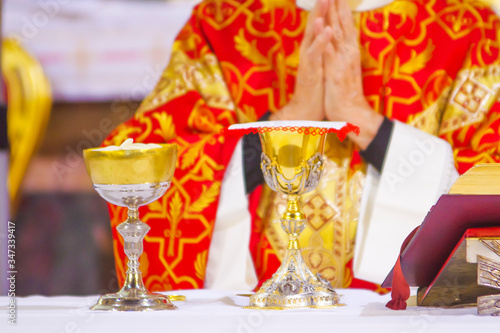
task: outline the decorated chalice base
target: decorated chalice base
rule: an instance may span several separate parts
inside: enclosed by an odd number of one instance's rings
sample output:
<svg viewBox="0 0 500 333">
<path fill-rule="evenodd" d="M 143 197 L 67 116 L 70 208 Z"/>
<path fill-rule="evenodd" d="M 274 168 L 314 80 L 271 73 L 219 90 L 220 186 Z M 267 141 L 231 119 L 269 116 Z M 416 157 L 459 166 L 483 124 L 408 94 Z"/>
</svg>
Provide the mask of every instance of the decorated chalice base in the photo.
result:
<svg viewBox="0 0 500 333">
<path fill-rule="evenodd" d="M 332 308 L 339 305 L 339 297 L 328 280 L 324 279 L 319 273 L 313 274 L 303 259 L 298 240 L 300 234 L 306 226 L 306 217 L 300 208 L 298 200 L 301 195 L 314 189 L 320 181 L 324 166 L 323 152 L 327 133 L 336 133 L 342 141 L 350 131 L 360 132 L 358 128 L 350 124 L 335 122 L 287 121 L 274 121 L 233 125 L 229 127 L 228 135 L 232 132 L 241 134 L 258 133 L 262 144 L 261 167 L 266 183 L 274 191 L 283 193 L 287 195 L 287 207 L 280 220 L 282 228 L 289 235 L 289 243 L 280 267 L 274 275 L 262 285 L 258 292 L 250 297 L 250 304 L 245 308 L 256 309 L 326 308 Z"/>
<path fill-rule="evenodd" d="M 176 163 L 177 146 L 169 144 L 138 144 L 129 139 L 120 146 L 111 146 L 84 150 L 84 160 L 95 189 L 105 200 L 113 204 L 128 208 L 128 217 L 126 221 L 117 226 L 117 230 L 122 236 L 124 240 L 124 250 L 129 260 L 124 285 L 119 292 L 103 295 L 90 310 L 119 311 L 138 311 L 176 309 L 167 296 L 156 293 L 150 293 L 144 286 L 141 272 L 139 268 L 139 258 L 143 251 L 143 238 L 151 228 L 139 219 L 138 208 L 143 205 L 147 205 L 161 197 L 170 186 Z"/>
</svg>

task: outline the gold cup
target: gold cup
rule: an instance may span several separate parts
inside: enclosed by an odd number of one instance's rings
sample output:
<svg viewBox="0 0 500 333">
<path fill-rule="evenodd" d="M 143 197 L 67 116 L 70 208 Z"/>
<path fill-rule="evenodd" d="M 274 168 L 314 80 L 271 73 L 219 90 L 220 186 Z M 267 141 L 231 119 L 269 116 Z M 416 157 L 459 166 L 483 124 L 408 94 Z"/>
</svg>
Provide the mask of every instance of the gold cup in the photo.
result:
<svg viewBox="0 0 500 333">
<path fill-rule="evenodd" d="M 156 293 L 150 293 L 144 286 L 141 272 L 139 268 L 139 258 L 143 251 L 143 239 L 151 227 L 139 220 L 138 206 L 146 205 L 160 198 L 170 186 L 175 168 L 177 153 L 176 145 L 162 143 L 161 148 L 105 151 L 98 148 L 84 150 L 83 154 L 87 170 L 90 176 L 96 191 L 107 201 L 113 204 L 128 208 L 128 219 L 116 227 L 124 240 L 124 249 L 129 261 L 124 285 L 119 292 L 101 296 L 97 304 L 90 308 L 94 310 L 117 311 L 138 311 L 172 309 L 176 309 L 167 296 Z"/>
<path fill-rule="evenodd" d="M 265 181 L 272 190 L 283 193 L 287 195 L 287 207 L 280 220 L 282 227 L 289 235 L 289 243 L 280 267 L 271 279 L 267 280 L 262 286 L 258 292 L 250 297 L 250 304 L 247 308 L 258 309 L 321 308 L 331 308 L 338 305 L 339 297 L 329 282 L 318 274 L 314 275 L 307 266 L 301 254 L 298 239 L 300 234 L 305 227 L 306 217 L 299 207 L 299 196 L 312 190 L 318 185 L 324 168 L 324 160 L 323 156 L 326 134 L 309 134 L 322 132 L 318 129 L 311 128 L 302 132 L 277 129 L 269 131 L 264 131 L 259 134 L 263 150 L 261 157 L 261 166 Z"/>
</svg>

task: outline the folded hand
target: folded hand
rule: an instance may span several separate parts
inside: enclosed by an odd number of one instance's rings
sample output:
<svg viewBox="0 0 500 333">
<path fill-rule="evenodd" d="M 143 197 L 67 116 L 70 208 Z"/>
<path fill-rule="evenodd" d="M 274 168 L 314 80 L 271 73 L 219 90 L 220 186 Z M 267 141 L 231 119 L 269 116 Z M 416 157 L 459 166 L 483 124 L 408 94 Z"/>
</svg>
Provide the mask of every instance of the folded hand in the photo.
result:
<svg viewBox="0 0 500 333">
<path fill-rule="evenodd" d="M 383 116 L 375 112 L 366 101 L 363 90 L 360 51 L 358 41 L 358 33 L 355 27 L 351 9 L 346 0 L 329 0 L 326 25 L 331 27 L 333 31 L 333 37 L 326 47 L 323 56 L 323 72 L 325 85 L 324 104 L 326 118 L 331 121 L 345 121 L 359 126 L 361 131 L 359 136 L 349 136 L 361 149 L 365 149 L 375 136 L 383 120 Z"/>
<path fill-rule="evenodd" d="M 288 104 L 271 116 L 270 120 L 324 120 L 349 122 L 360 127 L 361 132 L 359 136 L 348 135 L 361 149 L 365 149 L 373 139 L 383 120 L 383 116 L 375 112 L 366 101 L 363 90 L 360 54 L 358 42 L 358 33 L 347 0 L 318 0 L 314 8 L 310 13 L 300 51 L 300 61 L 297 74 L 294 94 Z"/>
<path fill-rule="evenodd" d="M 297 74 L 294 94 L 288 104 L 271 116 L 270 120 L 325 120 L 324 99 L 324 76 L 322 62 L 326 46 L 330 43 L 332 36 L 332 31 L 331 27 L 325 25 L 328 0 L 318 0 L 309 16 L 305 32 L 300 49 L 300 61 Z"/>
</svg>

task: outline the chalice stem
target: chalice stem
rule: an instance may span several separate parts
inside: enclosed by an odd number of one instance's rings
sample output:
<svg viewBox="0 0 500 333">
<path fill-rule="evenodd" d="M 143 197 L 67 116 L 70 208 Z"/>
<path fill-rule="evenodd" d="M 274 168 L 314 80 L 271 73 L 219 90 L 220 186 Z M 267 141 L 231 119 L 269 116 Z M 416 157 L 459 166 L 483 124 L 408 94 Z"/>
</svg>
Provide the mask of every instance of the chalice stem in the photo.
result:
<svg viewBox="0 0 500 333">
<path fill-rule="evenodd" d="M 127 264 L 128 268 L 124 285 L 121 291 L 130 293 L 147 292 L 142 279 L 142 274 L 139 268 L 140 264 L 139 259 L 143 252 L 143 239 L 150 229 L 148 225 L 140 221 L 137 207 L 129 207 L 128 214 L 128 219 L 117 227 L 118 232 L 121 234 L 124 240 L 124 251 L 129 260 Z"/>
<path fill-rule="evenodd" d="M 282 227 L 288 235 L 289 239 L 288 250 L 300 250 L 298 239 L 305 226 L 306 218 L 305 214 L 300 210 L 298 202 L 298 195 L 288 195 L 287 200 L 287 207 L 285 211 L 282 215 L 281 220 Z"/>
<path fill-rule="evenodd" d="M 132 146 L 127 144 L 119 147 L 110 147 L 113 149 L 84 149 L 85 164 L 97 192 L 108 202 L 115 205 L 128 208 L 128 217 L 126 221 L 118 225 L 116 229 L 123 239 L 124 252 L 128 259 L 124 285 L 119 292 L 102 295 L 91 310 L 114 311 L 143 311 L 176 309 L 167 296 L 159 293 L 152 293 L 148 291 L 143 281 L 139 259 L 143 252 L 143 241 L 145 236 L 151 228 L 139 219 L 138 207 L 151 203 L 163 196 L 170 186 L 175 168 L 177 152 L 177 145 L 163 144 Z"/>
<path fill-rule="evenodd" d="M 298 241 L 300 234 L 305 228 L 307 219 L 304 213 L 300 210 L 298 202 L 298 195 L 290 194 L 287 198 L 287 207 L 280 220 L 283 230 L 288 234 L 289 242 L 281 264 L 277 271 L 272 278 L 266 281 L 258 292 L 250 297 L 250 308 L 280 308 L 311 307 L 328 308 L 338 305 L 338 297 L 328 281 L 323 279 L 320 274 L 313 274 L 303 259 Z"/>
<path fill-rule="evenodd" d="M 259 309 L 284 309 L 310 307 L 319 308 L 330 308 L 338 305 L 338 296 L 331 286 L 330 282 L 324 279 L 319 273 L 313 274 L 302 256 L 299 244 L 299 236 L 306 226 L 307 222 L 306 216 L 299 206 L 299 196 L 315 189 L 319 184 L 326 162 L 323 156 L 327 133 L 341 131 L 351 131 L 345 123 L 291 121 L 272 121 L 270 122 L 259 122 L 241 125 L 232 125 L 230 129 L 245 129 L 251 132 L 258 131 L 262 147 L 261 164 L 264 180 L 271 190 L 287 195 L 286 211 L 280 217 L 281 226 L 288 236 L 288 245 L 280 266 L 274 275 L 263 284 L 257 293 L 251 296 L 248 308 Z M 308 258 L 311 252 L 316 250 L 308 248 Z M 270 217 L 274 221 L 274 212 Z"/>
</svg>

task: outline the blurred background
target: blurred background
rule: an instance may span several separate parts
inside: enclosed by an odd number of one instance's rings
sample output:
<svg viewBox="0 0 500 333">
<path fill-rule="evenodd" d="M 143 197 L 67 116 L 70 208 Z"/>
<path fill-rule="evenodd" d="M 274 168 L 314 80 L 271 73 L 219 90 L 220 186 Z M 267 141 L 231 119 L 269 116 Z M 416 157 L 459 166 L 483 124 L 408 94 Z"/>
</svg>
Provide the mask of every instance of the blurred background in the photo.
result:
<svg viewBox="0 0 500 333">
<path fill-rule="evenodd" d="M 139 103 L 154 86 L 168 61 L 172 42 L 198 0 L 111 0 L 2 0 L 2 69 L 4 76 L 4 98 L 9 100 L 10 182 L 7 192 L 2 185 L 0 210 L 1 244 L 6 242 L 6 220 L 15 222 L 16 248 L 16 295 L 20 296 L 33 294 L 52 295 L 69 294 L 76 295 L 97 294 L 118 289 L 114 265 L 109 217 L 105 201 L 93 190 L 82 159 L 82 149 L 98 146 L 114 127 L 132 116 Z M 6 294 L 5 274 L 8 270 L 5 257 L 2 252 L 0 294 Z M 4 148 L 0 165 L 4 178 L 6 173 L 6 151 Z M 5 205 L 7 195 L 12 198 L 10 208 Z M 0 171 L 0 180 L 5 184 Z"/>
<path fill-rule="evenodd" d="M 118 289 L 113 258 L 110 226 L 106 203 L 93 190 L 82 159 L 82 149 L 98 146 L 114 127 L 132 116 L 139 103 L 154 86 L 168 60 L 172 42 L 198 0 L 3 0 L 1 17 L 2 41 L 2 69 L 5 86 L 0 88 L 0 103 L 9 98 L 9 123 L 10 153 L 6 148 L 5 107 L 0 112 L 0 293 L 7 294 L 6 282 L 7 266 L 6 244 L 8 232 L 7 220 L 15 222 L 16 295 L 20 296 L 33 294 L 52 295 L 70 294 L 75 295 L 98 294 Z M 7 190 L 5 180 L 7 176 L 11 181 Z M 492 4 L 498 6 L 500 0 L 492 0 Z M 7 172 L 9 160 L 11 168 Z"/>
</svg>

